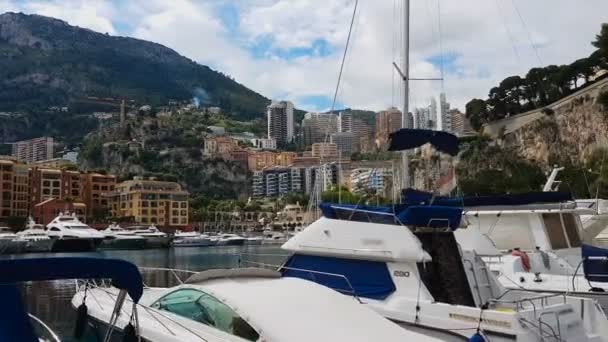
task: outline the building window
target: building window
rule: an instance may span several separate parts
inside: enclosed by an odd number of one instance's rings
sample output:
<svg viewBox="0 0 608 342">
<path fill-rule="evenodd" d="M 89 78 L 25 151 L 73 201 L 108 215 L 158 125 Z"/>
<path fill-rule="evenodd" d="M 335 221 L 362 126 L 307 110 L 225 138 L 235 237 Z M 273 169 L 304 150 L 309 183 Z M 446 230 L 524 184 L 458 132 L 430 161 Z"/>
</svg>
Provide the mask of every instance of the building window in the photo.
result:
<svg viewBox="0 0 608 342">
<path fill-rule="evenodd" d="M 179 203 L 177 202 L 173 202 L 172 204 L 172 208 L 179 208 Z"/>
<path fill-rule="evenodd" d="M 181 216 L 187 216 L 187 210 L 181 210 L 180 213 Z"/>
<path fill-rule="evenodd" d="M 187 208 L 187 202 L 181 202 L 181 208 Z"/>
<path fill-rule="evenodd" d="M 53 187 L 60 187 L 60 181 L 53 181 Z"/>
<path fill-rule="evenodd" d="M 148 223 L 148 218 L 146 217 L 142 217 L 141 220 L 142 223 Z"/>
<path fill-rule="evenodd" d="M 179 216 L 179 211 L 177 210 L 172 210 L 172 215 L 175 216 Z"/>
<path fill-rule="evenodd" d="M 174 224 L 178 224 L 178 219 L 174 217 L 173 219 L 172 217 L 172 223 Z"/>
<path fill-rule="evenodd" d="M 142 209 L 141 211 L 142 215 L 148 215 L 148 210 L 146 209 Z"/>
<path fill-rule="evenodd" d="M 187 218 L 181 218 L 181 224 L 187 224 Z"/>
</svg>

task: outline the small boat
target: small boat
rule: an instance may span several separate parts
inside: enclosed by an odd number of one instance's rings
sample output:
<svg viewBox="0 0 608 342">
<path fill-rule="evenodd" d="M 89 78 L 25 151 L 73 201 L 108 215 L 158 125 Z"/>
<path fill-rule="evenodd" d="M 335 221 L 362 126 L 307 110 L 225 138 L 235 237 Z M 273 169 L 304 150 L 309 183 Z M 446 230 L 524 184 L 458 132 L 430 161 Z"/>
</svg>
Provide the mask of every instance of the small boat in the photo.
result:
<svg viewBox="0 0 608 342">
<path fill-rule="evenodd" d="M 26 311 L 26 304 L 18 286 L 27 282 L 48 281 L 72 279 L 110 279 L 108 283 L 120 289 L 121 295 L 116 298 L 116 307 L 120 309 L 128 295 L 131 303 L 137 303 L 143 291 L 143 284 L 141 275 L 134 265 L 125 261 L 96 258 L 81 258 L 63 257 L 59 258 L 25 258 L 0 260 L 0 267 L 3 271 L 0 275 L 0 297 L 5 305 L 1 318 L 0 327 L 0 341 L 39 342 L 60 342 L 58 334 L 51 330 L 46 323 Z M 77 316 L 73 323 L 74 338 L 78 341 L 97 341 L 96 336 L 85 336 L 88 324 L 87 308 L 77 302 L 78 309 Z M 138 322 L 134 318 L 129 341 L 137 341 L 139 328 Z M 112 335 L 109 329 L 108 336 Z"/>
<path fill-rule="evenodd" d="M 132 231 L 126 230 L 121 227 L 117 224 L 113 223 L 101 232 L 106 236 L 100 247 L 104 249 L 125 250 L 134 250 L 141 249 L 145 248 L 146 244 L 146 240 L 144 237 L 138 236 Z"/>
<path fill-rule="evenodd" d="M 245 239 L 244 245 L 262 245 L 264 238 L 263 237 L 255 236 L 253 237 L 246 237 Z"/>
<path fill-rule="evenodd" d="M 210 270 L 194 274 L 182 284 L 171 288 L 146 288 L 138 304 L 137 318 L 141 340 L 152 342 L 238 342 L 251 341 L 284 342 L 337 341 L 362 342 L 376 341 L 389 342 L 417 341 L 428 342 L 441 340 L 422 334 L 406 330 L 375 313 L 352 297 L 344 296 L 330 289 L 305 280 L 293 278 L 281 278 L 279 272 L 263 269 L 246 268 Z M 92 323 L 90 331 L 92 335 L 104 336 L 108 330 L 105 326 L 115 324 L 114 333 L 122 333 L 132 314 L 133 305 L 124 305 L 116 310 L 115 303 L 120 293 L 114 289 L 91 288 L 86 296 L 84 290 L 78 292 L 72 299 L 72 304 L 75 308 L 85 302 Z M 115 317 L 114 312 L 118 311 L 122 313 Z"/>
<path fill-rule="evenodd" d="M 202 234 L 195 232 L 182 232 L 178 230 L 174 235 L 174 238 L 171 244 L 174 247 L 203 247 L 214 246 L 217 244 L 217 240 L 211 239 L 208 235 Z"/>
<path fill-rule="evenodd" d="M 67 213 L 61 213 L 47 225 L 47 233 L 49 237 L 54 240 L 51 251 L 54 252 L 84 252 L 97 250 L 97 248 L 105 238 L 105 235 L 83 223 L 77 218 L 75 214 L 71 214 Z"/>
<path fill-rule="evenodd" d="M 356 209 L 342 205 L 321 204 L 325 217 L 320 218 L 281 247 L 293 253 L 281 268 L 283 276 L 308 279 L 338 290 L 348 295 L 357 294 L 365 305 L 404 327 L 412 325 L 429 330 L 440 329 L 442 333 L 455 334 L 468 339 L 481 331 L 492 341 L 608 341 L 608 327 L 605 323 L 606 316 L 595 300 L 561 294 L 537 293 L 520 289 L 508 290 L 503 286 L 478 254 L 460 248 L 452 231 L 459 228 L 462 209 L 431 206 L 412 206 L 394 214 L 391 208 L 370 208 Z"/>
<path fill-rule="evenodd" d="M 37 224 L 30 216 L 26 225 L 26 229 L 17 233 L 17 239 L 25 242 L 23 252 L 47 252 L 51 251 L 54 241 L 49 236 L 44 228 L 43 224 Z"/>
<path fill-rule="evenodd" d="M 18 235 L 13 232 L 9 227 L 4 226 L 0 226 L 0 253 L 5 254 L 14 254 L 23 252 L 25 248 L 26 242 L 18 239 Z"/>
<path fill-rule="evenodd" d="M 226 233 L 228 234 L 223 234 L 219 235 L 218 245 L 221 246 L 240 246 L 244 245 L 246 239 L 244 237 L 234 234 L 230 234 Z"/>
<path fill-rule="evenodd" d="M 270 236 L 264 238 L 262 243 L 266 245 L 280 245 L 284 243 L 288 240 L 287 236 L 284 234 L 279 232 L 275 232 Z"/>
<path fill-rule="evenodd" d="M 144 237 L 146 242 L 145 247 L 148 248 L 168 248 L 171 243 L 172 237 L 165 233 L 160 231 L 156 226 L 153 225 L 149 226 L 134 226 L 126 227 L 126 230 L 132 232 L 137 236 Z"/>
</svg>

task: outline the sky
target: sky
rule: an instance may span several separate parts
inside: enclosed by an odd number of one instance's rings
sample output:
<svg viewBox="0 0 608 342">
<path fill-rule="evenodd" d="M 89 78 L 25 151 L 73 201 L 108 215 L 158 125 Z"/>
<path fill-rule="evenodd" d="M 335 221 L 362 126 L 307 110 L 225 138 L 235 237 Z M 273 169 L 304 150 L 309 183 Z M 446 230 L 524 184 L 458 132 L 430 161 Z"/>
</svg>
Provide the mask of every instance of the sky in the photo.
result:
<svg viewBox="0 0 608 342">
<path fill-rule="evenodd" d="M 7 11 L 41 14 L 65 20 L 70 24 L 114 35 L 135 37 L 160 43 L 191 59 L 225 73 L 246 86 L 274 100 L 290 100 L 299 108 L 311 111 L 323 111 L 331 108 L 355 0 L 14 0 L 0 0 L 0 13 Z M 441 80 L 411 81 L 410 108 L 428 105 L 430 97 L 445 92 L 451 105 L 464 111 L 464 106 L 471 98 L 485 98 L 491 88 L 510 75 L 523 75 L 532 67 L 553 64 L 565 64 L 589 55 L 594 49 L 590 43 L 599 31 L 602 22 L 608 22 L 608 0 L 412 0 L 410 27 L 410 69 L 412 78 Z M 335 108 L 346 107 L 373 110 L 402 105 L 401 83 L 391 63 L 402 61 L 402 0 L 361 0 L 356 13 L 350 44 L 338 93 Z"/>
</svg>

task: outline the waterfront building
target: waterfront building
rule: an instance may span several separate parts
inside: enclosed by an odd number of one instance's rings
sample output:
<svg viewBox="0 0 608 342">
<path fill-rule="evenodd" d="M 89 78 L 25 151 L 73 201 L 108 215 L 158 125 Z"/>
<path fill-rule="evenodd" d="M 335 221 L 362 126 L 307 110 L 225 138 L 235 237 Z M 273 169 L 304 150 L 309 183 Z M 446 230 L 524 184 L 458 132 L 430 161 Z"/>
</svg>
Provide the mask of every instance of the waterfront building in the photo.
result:
<svg viewBox="0 0 608 342">
<path fill-rule="evenodd" d="M 337 115 L 325 113 L 306 113 L 302 123 L 303 145 L 306 147 L 310 146 L 316 143 L 322 143 L 329 140 L 329 135 L 338 132 L 340 123 Z"/>
<path fill-rule="evenodd" d="M 389 135 L 394 132 L 402 128 L 402 116 L 401 111 L 394 107 L 392 107 L 384 111 L 378 112 L 376 116 L 376 142 L 378 146 L 384 148 L 387 144 L 389 139 Z"/>
<path fill-rule="evenodd" d="M 30 187 L 30 203 L 32 207 L 39 203 L 52 198 L 61 199 L 69 199 L 74 200 L 82 198 L 82 191 L 83 189 L 81 175 L 79 171 L 62 169 L 38 167 L 32 167 L 30 170 L 30 177 L 29 181 Z"/>
<path fill-rule="evenodd" d="M 62 212 L 67 212 L 71 214 L 75 214 L 78 219 L 82 222 L 87 222 L 86 219 L 88 215 L 86 204 L 80 201 L 69 200 L 54 198 L 50 198 L 48 199 L 36 204 L 32 208 L 31 215 L 35 222 L 44 225 L 48 224 Z"/>
<path fill-rule="evenodd" d="M 32 163 L 38 161 L 52 159 L 53 157 L 54 142 L 52 137 L 41 137 L 39 138 L 21 141 L 16 142 L 12 144 L 12 156 L 16 158 L 19 161 L 27 163 Z"/>
<path fill-rule="evenodd" d="M 85 173 L 81 175 L 83 189 L 81 198 L 86 207 L 87 212 L 90 216 L 94 216 L 99 211 L 105 211 L 110 209 L 109 199 L 104 194 L 114 190 L 116 185 L 117 180 L 115 175 L 111 175 L 96 173 Z"/>
<path fill-rule="evenodd" d="M 0 220 L 9 218 L 13 216 L 26 217 L 29 211 L 29 174 L 27 165 L 20 163 L 15 159 L 0 159 Z"/>
<path fill-rule="evenodd" d="M 276 140 L 278 146 L 284 146 L 293 141 L 295 135 L 294 134 L 295 127 L 294 122 L 294 105 L 289 101 L 280 101 L 278 102 L 274 102 L 267 107 L 267 135 L 268 137 Z"/>
<path fill-rule="evenodd" d="M 235 150 L 230 152 L 229 155 L 229 160 L 235 163 L 240 165 L 244 168 L 248 168 L 248 163 L 249 151 L 244 149 L 238 149 L 240 150 Z"/>
<path fill-rule="evenodd" d="M 182 189 L 181 185 L 175 182 L 171 182 L 152 180 L 146 180 L 136 177 L 133 179 L 117 184 L 114 191 L 107 194 L 112 204 L 112 212 L 113 216 L 122 217 L 132 217 L 137 224 L 152 224 L 165 227 L 178 228 L 184 228 L 188 225 L 189 209 L 188 201 L 189 199 L 189 193 Z"/>
</svg>

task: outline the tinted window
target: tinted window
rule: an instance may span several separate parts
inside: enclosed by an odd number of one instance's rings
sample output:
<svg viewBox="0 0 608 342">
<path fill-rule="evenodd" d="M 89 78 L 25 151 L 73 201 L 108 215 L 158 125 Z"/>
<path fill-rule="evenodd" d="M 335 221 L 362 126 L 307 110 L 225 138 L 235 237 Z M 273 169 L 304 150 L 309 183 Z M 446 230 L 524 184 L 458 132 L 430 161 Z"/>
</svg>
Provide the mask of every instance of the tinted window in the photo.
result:
<svg viewBox="0 0 608 342">
<path fill-rule="evenodd" d="M 259 338 L 259 334 L 244 320 L 232 309 L 212 296 L 199 290 L 189 289 L 180 289 L 165 296 L 152 305 L 153 308 L 168 311 L 180 316 L 196 321 L 250 341 L 255 341 Z"/>
</svg>

